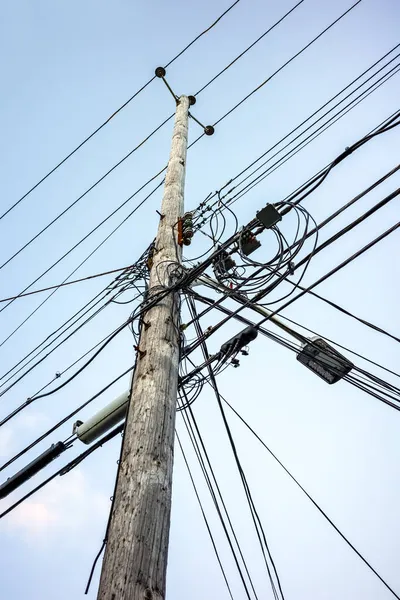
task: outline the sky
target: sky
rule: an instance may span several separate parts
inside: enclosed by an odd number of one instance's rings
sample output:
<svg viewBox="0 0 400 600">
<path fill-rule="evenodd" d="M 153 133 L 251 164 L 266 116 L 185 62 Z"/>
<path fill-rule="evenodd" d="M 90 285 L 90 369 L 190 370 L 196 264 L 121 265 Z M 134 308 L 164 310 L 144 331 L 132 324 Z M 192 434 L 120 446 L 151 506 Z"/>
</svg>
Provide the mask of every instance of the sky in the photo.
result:
<svg viewBox="0 0 400 600">
<path fill-rule="evenodd" d="M 6 210 L 153 76 L 155 67 L 166 64 L 230 5 L 227 1 L 133 3 L 122 0 L 61 3 L 19 0 L 4 5 L 0 24 L 1 68 L 1 212 Z M 238 370 L 230 368 L 218 378 L 220 390 L 336 524 L 399 595 L 400 581 L 397 557 L 400 550 L 398 413 L 343 381 L 330 387 L 299 364 L 289 350 L 259 335 Z M 185 206 L 192 210 L 398 43 L 399 5 L 393 0 L 363 0 L 348 15 L 217 126 L 213 137 L 204 137 L 188 151 Z M 96 452 L 73 471 L 49 484 L 1 521 L 2 596 L 14 600 L 64 600 L 83 597 L 87 578 L 104 536 L 120 448 L 120 436 Z M 389 600 L 392 595 L 344 542 L 248 430 L 228 412 L 229 423 L 279 574 L 286 599 L 351 600 Z M 0 221 L 2 264 L 173 112 L 174 102 L 162 82 L 156 79 L 76 154 Z M 40 237 L 1 270 L 0 298 L 18 294 L 167 163 L 172 129 L 172 120 Z M 307 0 L 201 94 L 191 112 L 204 124 L 214 123 L 352 5 L 348 0 L 333 3 Z M 399 108 L 400 76 L 395 76 L 233 205 L 240 224 L 248 223 L 267 202 L 278 202 Z M 170 543 L 166 593 L 171 600 L 229 598 L 180 451 L 176 446 Z M 167 69 L 167 79 L 177 94 L 194 94 L 296 3 L 242 0 L 214 27 Z M 352 312 L 398 335 L 398 230 L 317 288 L 318 292 Z M 134 364 L 133 338 L 127 329 L 79 376 L 58 393 L 37 401 L 0 429 L 0 461 L 6 461 L 55 422 Z M 206 387 L 193 408 L 260 599 L 273 598 L 214 395 Z M 371 141 L 345 160 L 303 204 L 318 223 L 398 164 L 399 132 L 395 129 Z M 400 356 L 397 344 L 307 294 L 283 312 L 287 317 L 396 372 Z M 5 416 L 125 320 L 134 308 L 112 303 L 1 398 L 0 417 Z M 112 275 L 60 289 L 0 349 L 2 375 L 114 279 Z M 73 275 L 77 278 L 133 264 L 155 236 L 162 193 L 161 188 Z M 302 283 L 309 285 L 397 221 L 396 199 L 313 259 Z M 63 281 L 153 188 L 151 183 L 34 285 L 34 290 Z M 180 417 L 176 423 L 236 600 L 246 597 Z M 322 230 L 321 242 L 400 186 L 399 172 Z M 43 295 L 19 299 L 0 314 L 2 341 L 42 302 Z M 79 443 L 0 503 L 3 510 L 86 448 Z M 0 474 L 4 480 L 52 444 L 71 435 L 73 419 Z M 128 374 L 75 417 L 84 420 L 129 387 Z M 208 341 L 211 353 L 242 327 L 231 322 Z M 185 255 L 190 258 L 210 248 L 205 237 L 198 235 Z M 397 378 L 356 357 L 355 363 L 397 385 Z M 270 258 L 271 239 L 264 233 L 255 260 Z M 100 567 L 98 563 L 88 599 L 96 598 Z M 288 215 L 281 230 L 293 237 L 294 222 Z M 191 120 L 189 142 L 200 136 L 201 128 Z M 219 320 L 218 312 L 201 321 L 204 328 Z M 281 292 L 291 289 L 283 282 Z"/>
</svg>

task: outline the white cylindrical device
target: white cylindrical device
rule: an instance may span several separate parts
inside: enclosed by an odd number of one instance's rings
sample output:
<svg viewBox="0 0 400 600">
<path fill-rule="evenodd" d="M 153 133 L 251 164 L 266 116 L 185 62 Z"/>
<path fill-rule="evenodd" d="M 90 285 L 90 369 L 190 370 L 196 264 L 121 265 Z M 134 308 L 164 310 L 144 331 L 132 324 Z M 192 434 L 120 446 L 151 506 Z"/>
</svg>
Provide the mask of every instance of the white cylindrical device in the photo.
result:
<svg viewBox="0 0 400 600">
<path fill-rule="evenodd" d="M 128 390 L 116 398 L 109 404 L 94 415 L 84 422 L 78 421 L 75 423 L 73 432 L 77 435 L 78 439 L 84 443 L 89 444 L 99 437 L 114 426 L 121 422 L 125 418 L 129 400 L 129 390 Z"/>
</svg>

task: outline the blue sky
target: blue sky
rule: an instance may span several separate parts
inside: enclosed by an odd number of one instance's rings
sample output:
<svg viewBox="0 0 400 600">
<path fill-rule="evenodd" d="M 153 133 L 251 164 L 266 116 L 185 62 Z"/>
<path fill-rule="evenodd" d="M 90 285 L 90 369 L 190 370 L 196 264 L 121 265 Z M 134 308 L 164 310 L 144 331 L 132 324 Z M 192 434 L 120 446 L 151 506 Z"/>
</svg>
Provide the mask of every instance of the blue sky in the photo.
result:
<svg viewBox="0 0 400 600">
<path fill-rule="evenodd" d="M 0 41 L 2 56 L 1 132 L 1 204 L 5 210 L 151 77 L 156 66 L 166 63 L 221 13 L 229 3 L 139 2 L 73 1 L 66 3 L 16 1 L 3 7 Z M 343 382 L 330 388 L 296 362 L 293 353 L 260 336 L 238 370 L 230 369 L 220 377 L 220 389 L 393 588 L 400 591 L 397 557 L 399 552 L 398 413 Z M 398 42 L 399 8 L 394 1 L 363 0 L 350 14 L 217 127 L 214 137 L 201 139 L 188 153 L 185 206 L 191 209 L 265 151 Z M 119 450 L 119 438 L 100 450 L 69 475 L 55 480 L 1 522 L 2 596 L 15 600 L 60 600 L 82 597 L 93 559 L 103 540 Z M 267 534 L 287 599 L 384 600 L 392 596 L 357 558 L 249 433 L 232 417 L 229 422 Z M 169 115 L 175 107 L 165 87 L 157 79 L 90 142 L 1 221 L 1 257 L 8 258 Z M 16 294 L 167 163 L 172 121 L 2 271 L 0 297 Z M 285 21 L 197 98 L 193 113 L 202 123 L 213 123 L 352 4 L 347 0 L 332 3 L 306 0 Z M 247 223 L 265 203 L 279 201 L 398 108 L 400 85 L 397 75 L 234 205 L 240 224 Z M 228 597 L 180 452 L 176 449 L 167 595 L 175 600 Z M 168 69 L 168 80 L 178 94 L 193 94 L 295 4 L 286 0 L 273 3 L 241 0 L 231 12 Z M 319 287 L 321 294 L 390 331 L 398 332 L 398 231 Z M 30 406 L 0 431 L 0 458 L 6 460 L 53 423 L 133 364 L 133 340 L 127 330 L 80 376 L 60 392 Z M 193 407 L 261 598 L 272 597 L 214 397 L 206 389 Z M 399 133 L 396 129 L 364 146 L 340 165 L 304 204 L 318 222 L 398 164 Z M 307 295 L 283 314 L 396 371 L 400 356 L 396 344 Z M 123 321 L 131 307 L 111 305 L 1 399 L 3 417 Z M 0 350 L 2 374 L 106 285 L 111 277 L 61 289 Z M 131 264 L 155 236 L 161 189 L 75 274 L 79 277 Z M 309 284 L 398 220 L 395 200 L 313 260 L 304 281 Z M 36 284 L 36 288 L 61 282 L 146 195 L 145 190 Z M 236 600 L 245 596 L 179 418 L 178 425 Z M 323 230 L 322 241 L 400 186 L 398 173 Z M 18 300 L 0 315 L 2 340 L 41 302 L 39 296 Z M 79 444 L 1 504 L 5 508 L 81 450 Z M 129 386 L 128 376 L 79 414 L 82 421 Z M 72 421 L 36 448 L 28 459 L 71 433 Z M 232 323 L 208 342 L 211 352 L 240 328 Z M 27 456 L 2 473 L 5 479 L 28 462 Z M 200 236 L 186 256 L 207 248 Z M 88 598 L 96 598 L 99 566 Z M 256 259 L 269 254 L 267 237 Z M 191 121 L 190 141 L 202 131 Z M 292 222 L 281 225 L 290 233 Z M 213 314 L 204 327 L 219 318 Z"/>
</svg>

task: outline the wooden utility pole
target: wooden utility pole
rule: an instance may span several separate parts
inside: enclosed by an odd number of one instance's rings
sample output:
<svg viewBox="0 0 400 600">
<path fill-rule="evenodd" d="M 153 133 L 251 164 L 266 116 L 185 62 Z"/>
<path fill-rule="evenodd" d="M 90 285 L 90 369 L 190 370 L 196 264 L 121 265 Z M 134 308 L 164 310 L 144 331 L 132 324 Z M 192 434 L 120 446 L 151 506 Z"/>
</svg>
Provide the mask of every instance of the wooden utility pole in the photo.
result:
<svg viewBox="0 0 400 600">
<path fill-rule="evenodd" d="M 123 449 L 97 600 L 160 600 L 165 598 L 165 588 L 170 520 L 174 437 L 179 365 L 179 292 L 168 294 L 144 315 L 123 444 Z M 149 283 L 149 299 L 173 283 L 172 273 L 181 261 L 182 250 L 177 241 L 177 221 L 183 215 L 185 173 L 187 145 L 189 97 L 181 96 L 177 105 L 170 157 L 167 170 L 159 224 Z"/>
</svg>

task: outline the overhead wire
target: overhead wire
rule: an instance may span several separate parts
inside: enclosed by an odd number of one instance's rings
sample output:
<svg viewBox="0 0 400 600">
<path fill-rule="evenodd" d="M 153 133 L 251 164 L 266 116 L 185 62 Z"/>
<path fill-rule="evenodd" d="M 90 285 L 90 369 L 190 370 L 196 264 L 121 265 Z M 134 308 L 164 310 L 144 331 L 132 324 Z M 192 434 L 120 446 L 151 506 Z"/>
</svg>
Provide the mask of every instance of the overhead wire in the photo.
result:
<svg viewBox="0 0 400 600">
<path fill-rule="evenodd" d="M 173 118 L 174 113 L 172 113 L 137 145 L 104 174 L 82 194 L 52 220 L 2 264 L 0 265 L 0 269 L 7 265 L 33 242 L 71 209 L 128 158 L 141 147 L 156 133 L 169 121 Z M 241 53 L 228 65 L 208 82 L 197 94 L 198 95 L 219 77 L 223 73 L 227 70 L 238 60 L 243 56 L 257 43 L 296 9 L 304 0 L 300 0 L 298 3 L 254 42 Z M 159 173 L 165 171 L 166 167 Z"/>
<path fill-rule="evenodd" d="M 110 217 L 107 217 L 104 221 L 97 226 L 86 236 L 71 249 L 59 259 L 48 269 L 43 273 L 33 282 L 26 288 L 20 293 L 23 293 L 28 289 L 42 277 L 52 268 L 57 264 L 64 258 L 81 243 L 90 235 Z M 20 328 L 33 313 L 27 318 L 26 320 L 17 327 L 17 329 L 12 332 L 5 341 L 11 337 L 15 332 L 16 331 Z M 14 300 L 12 300 L 7 303 L 0 311 L 1 312 L 10 305 L 13 301 Z M 135 208 L 133 212 L 135 212 L 140 205 L 144 203 L 143 202 L 156 190 L 153 190 L 153 191 L 150 195 L 146 197 L 144 201 L 136 207 Z M 117 212 L 122 206 L 121 204 L 119 208 L 118 206 L 117 209 L 109 216 L 111 216 Z M 123 203 L 124 204 L 130 199 L 131 199 L 132 195 L 128 200 Z M 33 311 L 35 312 L 37 311 L 39 307 Z M 152 180 L 150 180 L 144 185 L 147 185 L 147 183 Z M 144 186 L 141 186 L 143 187 L 139 189 L 143 189 Z M 161 172 L 156 175 L 158 176 Z M 356 3 L 353 7 L 357 4 L 359 3 Z M 137 193 L 136 191 L 134 195 Z M 159 185 L 161 185 L 162 181 L 161 183 Z M 44 300 L 47 301 L 47 300 L 48 299 Z M 43 301 L 42 305 L 44 303 Z M 340 20 L 341 16 L 339 19 Z M 358 0 L 360 1 L 362 0 Z M 345 12 L 344 14 L 346 14 Z M 342 16 L 344 16 L 343 14 Z M 158 187 L 160 186 L 156 186 Z M 155 189 L 157 189 L 156 187 Z M 54 291 L 53 293 L 55 293 Z"/>
<path fill-rule="evenodd" d="M 270 174 L 279 168 L 335 123 L 341 118 L 382 85 L 389 79 L 396 74 L 397 70 L 366 94 L 363 92 L 359 97 L 365 94 L 361 99 L 348 108 L 345 112 L 339 111 L 339 116 L 326 125 L 322 125 L 305 143 L 301 142 L 296 148 L 291 150 L 274 164 L 265 171 L 265 175 L 257 176 L 258 181 L 253 184 L 249 184 L 243 193 L 239 192 L 234 196 L 226 201 L 233 204 Z M 220 189 L 219 196 L 223 189 L 227 187 L 286 139 L 319 112 L 351 86 L 364 75 L 395 50 L 400 44 L 398 44 L 339 92 L 315 111 L 311 115 L 282 138 L 230 180 Z M 282 151 L 290 146 L 294 140 L 292 140 L 265 162 L 264 165 L 275 157 Z M 199 206 L 199 208 L 203 207 L 212 198 L 217 195 L 217 191 L 215 194 L 210 194 Z M 225 197 L 231 194 L 240 184 L 239 183 L 230 188 Z M 395 59 L 392 59 L 377 72 L 374 76 L 391 63 Z M 314 125 L 309 125 L 300 136 L 307 132 Z M 366 83 L 362 82 L 350 95 Z M 328 114 L 336 107 L 333 107 L 324 114 Z M 241 182 L 243 183 L 249 176 L 248 176 Z M 357 98 L 350 102 L 351 105 Z M 262 165 L 254 171 L 255 173 Z M 341 103 L 344 99 L 337 104 L 336 106 Z"/>
<path fill-rule="evenodd" d="M 197 422 L 193 413 L 190 408 L 184 387 L 182 387 L 182 393 L 185 399 L 185 404 L 189 406 L 189 412 L 185 411 L 181 413 L 188 435 L 193 447 L 215 507 L 222 526 L 239 574 L 246 595 L 249 600 L 252 598 L 246 579 L 241 567 L 239 559 L 236 553 L 235 548 L 224 519 L 222 511 L 218 503 L 217 496 L 218 495 L 230 529 L 241 559 L 254 596 L 257 600 L 257 596 L 253 582 L 230 516 L 219 485 L 211 462 L 201 434 L 198 428 Z M 208 473 L 206 463 L 210 472 L 210 476 Z"/>
<path fill-rule="evenodd" d="M 0 514 L 0 519 L 4 517 L 11 512 L 26 500 L 49 483 L 59 475 L 65 475 L 78 465 L 97 449 L 112 439 L 117 435 L 123 431 L 123 424 L 117 427 L 95 443 L 86 450 L 64 466 L 58 470 L 21 498 L 10 506 Z"/>
<path fill-rule="evenodd" d="M 134 265 L 128 265 L 128 266 L 107 271 L 100 273 L 89 275 L 85 277 L 74 280 L 73 281 L 65 282 L 29 292 L 15 296 L 11 296 L 6 298 L 0 299 L 0 303 L 2 303 L 11 300 L 33 295 L 47 291 L 86 281 L 97 278 L 105 276 L 111 274 L 124 271 Z"/>
<path fill-rule="evenodd" d="M 390 74 L 385 74 L 378 82 L 374 82 L 367 90 L 365 90 L 337 113 L 293 148 L 291 149 L 241 190 L 229 198 L 233 191 L 264 166 L 286 149 L 290 147 L 296 140 L 312 128 L 316 123 L 333 110 L 348 97 L 342 99 L 339 103 L 330 109 L 319 119 L 310 125 L 258 167 L 253 172 L 231 188 L 225 195 L 226 201 L 230 206 L 248 193 L 257 185 L 292 158 L 353 109 L 392 77 L 399 72 L 400 67 L 396 67 L 396 70 Z M 362 76 L 359 76 L 311 115 L 272 146 L 227 183 L 220 191 L 231 183 L 275 148 L 332 101 Z M 350 95 L 354 93 L 358 88 L 349 94 Z M 359 85 L 360 88 L 365 82 Z M 371 69 L 376 63 L 367 70 Z"/>
<path fill-rule="evenodd" d="M 395 75 L 400 72 L 400 65 L 394 72 L 378 84 L 374 84 L 368 93 L 364 92 L 345 107 L 346 109 L 341 110 L 335 116 L 328 120 L 326 124 L 322 125 L 314 132 L 302 141 L 295 147 L 290 150 L 251 182 L 240 192 L 233 196 L 231 204 L 239 200 L 253 189 L 273 173 L 280 168 L 331 127 L 352 110 Z M 274 156 L 280 153 L 279 150 Z"/>
<path fill-rule="evenodd" d="M 129 98 L 118 108 L 99 126 L 65 157 L 21 197 L 0 216 L 0 220 L 6 216 L 10 212 L 19 204 L 53 173 L 61 166 L 81 148 L 101 130 L 120 112 L 135 98 L 155 80 L 156 76 L 155 75 L 143 85 Z M 166 64 L 165 68 L 169 67 L 172 64 L 205 34 L 209 32 L 218 22 L 238 4 L 240 0 L 236 0 L 209 26 L 199 34 Z"/>
<path fill-rule="evenodd" d="M 159 173 L 149 180 L 112 213 L 93 230 L 57 261 L 47 270 L 43 273 L 17 296 L 18 297 L 28 289 L 62 260 L 96 230 L 100 226 L 112 216 L 134 196 L 164 171 L 166 167 L 164 167 Z M 237 61 L 240 58 L 245 54 L 270 31 L 281 22 L 296 8 L 302 3 L 300 1 L 259 38 L 237 57 L 224 69 L 213 78 L 213 82 L 218 77 Z M 10 337 L 42 306 L 40 305 L 20 325 L 11 333 Z M 0 310 L 0 313 L 12 303 L 14 299 L 11 299 L 7 305 Z M 130 213 L 129 217 L 144 203 L 142 202 Z M 211 82 L 202 87 L 204 90 Z M 154 191 L 151 194 L 145 198 L 145 201 L 151 196 Z M 198 141 L 199 138 L 189 146 L 189 147 Z M 43 304 L 49 299 L 47 298 L 42 304 Z M 198 93 L 202 91 L 201 89 Z"/>
<path fill-rule="evenodd" d="M 238 456 L 236 448 L 222 404 L 215 376 L 212 368 L 208 365 L 209 378 L 216 397 L 221 416 L 229 439 L 230 444 L 241 479 L 249 506 L 252 518 L 260 544 L 272 590 L 276 599 L 280 598 L 284 600 L 284 596 L 275 563 L 271 554 L 262 523 L 253 501 L 249 486 Z M 195 319 L 194 324 L 200 338 L 203 338 L 203 334 L 193 300 L 189 299 L 189 303 L 191 306 L 192 312 Z M 205 341 L 201 340 L 201 348 L 206 361 L 210 358 Z M 272 572 L 274 573 L 278 588 L 276 588 L 274 579 Z M 269 565 L 264 549 L 265 547 L 270 563 Z"/>
<path fill-rule="evenodd" d="M 292 62 L 333 27 L 343 18 L 355 8 L 363 0 L 357 0 L 350 8 L 345 11 L 328 26 L 324 29 L 307 44 L 302 49 L 296 53 L 287 61 L 276 70 L 267 78 L 234 106 L 217 120 L 213 125 L 214 127 L 218 124 L 233 112 L 253 95 L 258 91 L 287 66 Z"/>
<path fill-rule="evenodd" d="M 178 433 L 176 431 L 176 438 L 186 467 L 201 511 L 212 545 L 219 565 L 226 585 L 230 596 L 231 600 L 233 600 L 233 596 L 231 588 L 228 581 L 227 576 L 220 557 L 213 534 L 200 498 L 199 493 L 190 468 L 186 454 L 183 447 Z"/>
<path fill-rule="evenodd" d="M 340 528 L 336 525 L 328 515 L 307 491 L 302 485 L 269 447 L 249 424 L 245 420 L 231 404 L 221 395 L 221 399 L 262 445 L 272 457 L 282 468 L 297 486 L 305 495 L 324 518 L 333 528 L 351 549 L 383 584 L 394 596 L 395 598 L 399 599 L 399 597 L 396 593 L 382 577 L 371 564 L 357 549 L 343 533 Z"/>
<path fill-rule="evenodd" d="M 113 300 L 126 290 L 117 288 L 118 278 L 117 278 L 113 287 L 107 286 L 70 317 L 60 326 L 48 335 L 12 367 L 0 377 L 0 381 L 8 377 L 0 386 L 3 387 L 38 357 L 49 348 L 69 330 L 76 325 L 75 329 L 65 337 L 42 358 L 22 376 L 10 386 L 12 387 L 30 372 L 58 348 L 79 331 L 95 317 L 111 304 Z M 84 322 L 79 323 L 80 320 L 89 314 Z M 138 297 L 144 295 L 140 291 Z M 96 308 L 90 315 L 89 312 Z M 6 392 L 0 392 L 0 396 Z"/>
<path fill-rule="evenodd" d="M 302 324 L 295 320 L 290 318 L 285 315 L 280 314 L 280 318 L 293 324 L 318 337 L 323 339 L 369 363 L 399 378 L 400 374 L 378 363 L 348 347 L 343 345 L 336 341 Z M 215 301 L 202 295 L 201 296 L 198 292 L 190 291 L 194 298 L 209 305 L 213 305 Z M 279 336 L 260 326 L 259 331 L 268 337 L 276 341 L 278 341 Z M 237 314 L 234 318 L 248 325 L 254 326 L 253 322 L 239 314 Z M 220 304 L 214 308 L 228 315 L 234 312 Z M 280 343 L 289 349 L 297 351 L 302 347 L 298 348 L 286 342 L 285 338 L 282 338 Z M 258 305 L 251 302 L 247 302 L 246 308 L 253 309 Z M 227 294 L 225 299 L 231 299 L 236 300 L 238 296 L 231 294 Z M 303 344 L 308 339 L 303 335 L 301 335 L 302 340 Z M 294 329 L 289 333 L 293 336 Z"/>
<path fill-rule="evenodd" d="M 34 447 L 45 439 L 74 416 L 80 411 L 87 406 L 111 387 L 123 377 L 133 370 L 134 366 L 131 366 L 111 381 L 99 391 L 68 414 L 51 427 L 7 461 L 0 467 L 0 471 L 4 470 Z"/>
<path fill-rule="evenodd" d="M 135 192 L 127 199 L 115 209 L 104 219 L 99 223 L 87 234 L 82 238 L 71 248 L 66 252 L 49 267 L 19 293 L 14 299 L 9 301 L 6 305 L 0 308 L 0 313 L 4 311 L 9 306 L 19 297 L 19 295 L 24 293 L 29 289 L 73 251 L 87 239 L 124 206 L 149 183 L 155 179 L 161 172 L 159 172 L 138 190 Z M 125 220 L 134 214 L 161 186 L 163 182 L 160 182 L 133 210 Z"/>
<path fill-rule="evenodd" d="M 304 2 L 304 0 L 300 0 L 288 11 L 277 21 L 264 32 L 253 42 L 233 60 L 216 75 L 195 93 L 195 96 L 197 96 L 210 86 L 216 79 L 230 68 L 260 41 L 276 27 Z"/>
</svg>

